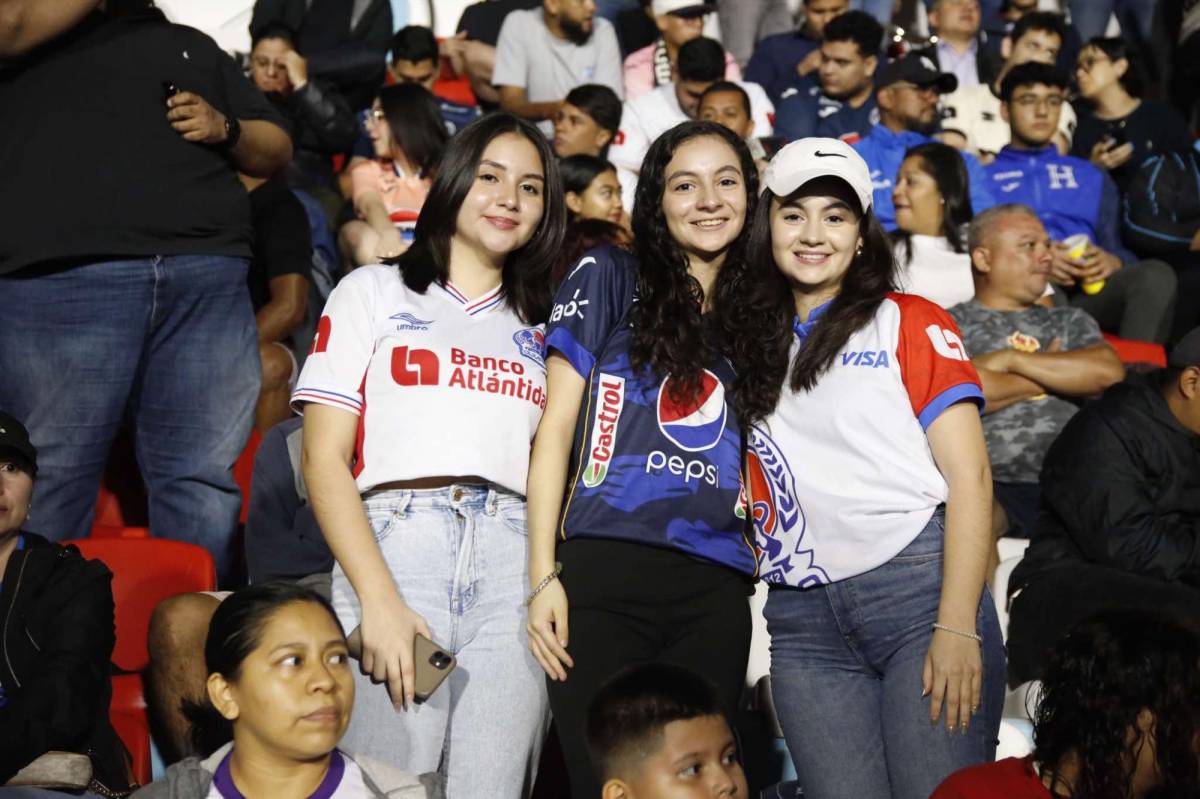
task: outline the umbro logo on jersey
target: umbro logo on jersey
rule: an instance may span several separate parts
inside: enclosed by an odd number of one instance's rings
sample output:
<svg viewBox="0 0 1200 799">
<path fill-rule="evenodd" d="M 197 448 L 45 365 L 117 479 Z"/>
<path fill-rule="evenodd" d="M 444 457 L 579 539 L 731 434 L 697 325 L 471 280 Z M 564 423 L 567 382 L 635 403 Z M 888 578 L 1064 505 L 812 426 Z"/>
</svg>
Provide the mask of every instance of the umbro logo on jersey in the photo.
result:
<svg viewBox="0 0 1200 799">
<path fill-rule="evenodd" d="M 401 323 L 396 326 L 396 330 L 405 330 L 424 331 L 428 330 L 433 323 L 431 320 L 423 320 L 408 312 L 400 312 L 388 317 Z"/>
</svg>

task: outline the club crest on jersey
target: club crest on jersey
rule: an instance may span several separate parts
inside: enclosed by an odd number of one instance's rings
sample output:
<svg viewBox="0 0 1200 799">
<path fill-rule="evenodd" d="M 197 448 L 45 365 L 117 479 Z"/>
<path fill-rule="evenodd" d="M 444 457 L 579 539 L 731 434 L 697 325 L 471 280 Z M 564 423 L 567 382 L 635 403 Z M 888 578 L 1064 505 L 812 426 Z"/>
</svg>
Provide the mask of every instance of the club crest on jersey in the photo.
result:
<svg viewBox="0 0 1200 799">
<path fill-rule="evenodd" d="M 613 459 L 618 426 L 625 399 L 625 378 L 605 373 L 599 373 L 598 380 L 596 406 L 592 421 L 592 427 L 586 463 L 582 475 L 582 483 L 589 488 L 594 488 L 603 483 Z"/>
<path fill-rule="evenodd" d="M 521 354 L 535 363 L 539 366 L 544 368 L 545 337 L 543 331 L 538 328 L 522 329 L 513 334 L 513 340 Z"/>
<path fill-rule="evenodd" d="M 704 370 L 699 390 L 691 398 L 674 396 L 677 392 L 672 391 L 672 381 L 670 377 L 665 378 L 660 387 L 656 406 L 659 429 L 667 439 L 684 451 L 695 452 L 711 449 L 721 440 L 727 420 L 727 410 L 724 385 L 710 370 Z"/>
<path fill-rule="evenodd" d="M 400 312 L 390 316 L 389 319 L 399 322 L 396 327 L 397 330 L 428 331 L 433 323 L 431 320 L 423 320 L 408 312 Z"/>
<path fill-rule="evenodd" d="M 756 533 L 756 547 L 761 577 L 765 582 L 801 586 L 816 585 L 831 582 L 824 570 L 814 564 L 812 549 L 802 549 L 806 530 L 806 520 L 797 496 L 793 472 L 779 447 L 760 427 L 751 426 L 747 456 L 747 469 L 753 504 L 751 509 Z"/>
</svg>

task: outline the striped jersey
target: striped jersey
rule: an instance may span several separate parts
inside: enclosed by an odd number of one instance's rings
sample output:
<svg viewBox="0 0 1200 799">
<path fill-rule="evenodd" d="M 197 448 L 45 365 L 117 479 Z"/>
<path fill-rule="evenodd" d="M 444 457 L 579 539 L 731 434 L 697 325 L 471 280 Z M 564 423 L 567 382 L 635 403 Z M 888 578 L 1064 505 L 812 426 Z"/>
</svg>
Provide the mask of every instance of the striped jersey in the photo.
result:
<svg viewBox="0 0 1200 799">
<path fill-rule="evenodd" d="M 322 314 L 314 342 L 292 396 L 292 406 L 300 411 L 307 402 L 335 407 L 359 416 L 354 473 L 360 492 L 388 482 L 434 476 L 476 475 L 524 496 L 531 441 L 546 404 L 543 327 L 524 324 L 507 302 L 501 287 L 470 300 L 452 284 L 431 283 L 423 295 L 406 287 L 396 266 L 374 265 L 355 269 L 334 288 Z"/>
</svg>

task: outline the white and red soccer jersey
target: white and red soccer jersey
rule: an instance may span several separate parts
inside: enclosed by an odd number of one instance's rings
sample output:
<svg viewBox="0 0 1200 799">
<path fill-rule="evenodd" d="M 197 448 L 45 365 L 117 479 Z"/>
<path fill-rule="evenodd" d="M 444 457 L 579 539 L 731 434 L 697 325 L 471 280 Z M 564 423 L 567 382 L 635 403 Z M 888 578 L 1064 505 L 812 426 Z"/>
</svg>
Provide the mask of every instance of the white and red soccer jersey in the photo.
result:
<svg viewBox="0 0 1200 799">
<path fill-rule="evenodd" d="M 523 324 L 499 289 L 470 301 L 452 285 L 431 284 L 423 295 L 406 288 L 395 266 L 373 265 L 354 270 L 334 289 L 324 310 L 313 345 L 291 398 L 297 411 L 311 401 L 360 415 L 354 472 L 360 492 L 387 482 L 433 476 L 476 475 L 514 492 L 525 495 L 530 444 L 545 405 L 544 333 L 542 327 Z"/>
<path fill-rule="evenodd" d="M 888 294 L 871 323 L 854 334 L 812 391 L 796 393 L 786 387 L 775 412 L 762 424 L 751 428 L 749 467 L 761 577 L 767 582 L 805 587 L 842 580 L 870 570 L 890 560 L 914 540 L 947 497 L 948 487 L 932 456 L 925 430 L 948 406 L 966 400 L 983 405 L 983 392 L 951 317 L 937 305 L 914 295 Z M 793 357 L 814 324 L 819 324 L 819 308 L 806 324 L 798 324 Z"/>
</svg>

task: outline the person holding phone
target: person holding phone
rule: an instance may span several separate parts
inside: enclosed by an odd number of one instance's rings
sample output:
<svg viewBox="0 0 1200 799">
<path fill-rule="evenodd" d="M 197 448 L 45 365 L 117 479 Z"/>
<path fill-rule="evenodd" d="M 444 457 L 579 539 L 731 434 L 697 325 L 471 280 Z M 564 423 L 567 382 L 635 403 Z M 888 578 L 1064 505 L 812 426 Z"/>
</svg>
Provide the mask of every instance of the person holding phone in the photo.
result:
<svg viewBox="0 0 1200 799">
<path fill-rule="evenodd" d="M 991 541 L 991 478 L 979 413 L 984 399 L 980 382 L 949 314 L 923 297 L 896 293 L 893 250 L 872 210 L 872 182 L 866 161 L 841 140 L 810 137 L 785 146 L 769 165 L 746 257 L 753 294 L 723 324 L 737 374 L 732 397 L 748 433 L 748 489 L 757 531 L 760 577 L 771 586 L 764 613 L 772 641 L 771 693 L 804 794 L 823 798 L 925 799 L 953 770 L 993 759 L 1003 700 L 1005 663 L 1000 628 L 984 581 Z"/>
<path fill-rule="evenodd" d="M 1142 77 L 1136 57 L 1124 38 L 1098 38 L 1089 40 L 1079 54 L 1075 75 L 1082 100 L 1070 154 L 1090 161 L 1110 174 L 1122 192 L 1140 164 L 1149 156 L 1165 152 L 1187 151 L 1192 145 L 1186 122 L 1172 106 L 1163 101 L 1142 99 Z"/>
<path fill-rule="evenodd" d="M 687 121 L 668 130 L 649 147 L 638 186 L 633 216 L 633 254 L 611 247 L 588 251 L 574 266 L 559 289 L 547 332 L 549 403 L 538 430 L 530 466 L 529 645 L 549 677 L 550 699 L 574 797 L 595 797 L 601 793 L 584 737 L 588 704 L 601 685 L 631 661 L 668 660 L 701 673 L 717 685 L 726 714 L 735 712 L 743 685 L 751 631 L 747 593 L 756 565 L 740 499 L 742 446 L 741 424 L 726 398 L 734 376 L 713 326 L 713 310 L 733 301 L 745 271 L 742 246 L 757 187 L 757 169 L 741 137 L 714 122 Z"/>
<path fill-rule="evenodd" d="M 449 796 L 520 797 L 531 783 L 547 721 L 546 686 L 523 637 L 527 550 L 525 496 L 530 444 L 546 403 L 542 324 L 550 314 L 551 276 L 565 225 L 565 207 L 555 159 L 546 141 L 532 125 L 508 114 L 492 114 L 471 124 L 450 141 L 416 226 L 414 244 L 393 263 L 366 266 L 348 275 L 332 292 L 292 400 L 305 415 L 302 468 L 313 511 L 337 561 L 332 574 L 332 601 L 345 630 L 361 627 L 363 673 L 356 676 L 361 700 L 346 735 L 350 748 L 407 770 L 443 772 Z M 460 666 L 427 702 L 415 707 L 414 638 L 419 633 L 455 656 Z"/>
</svg>

